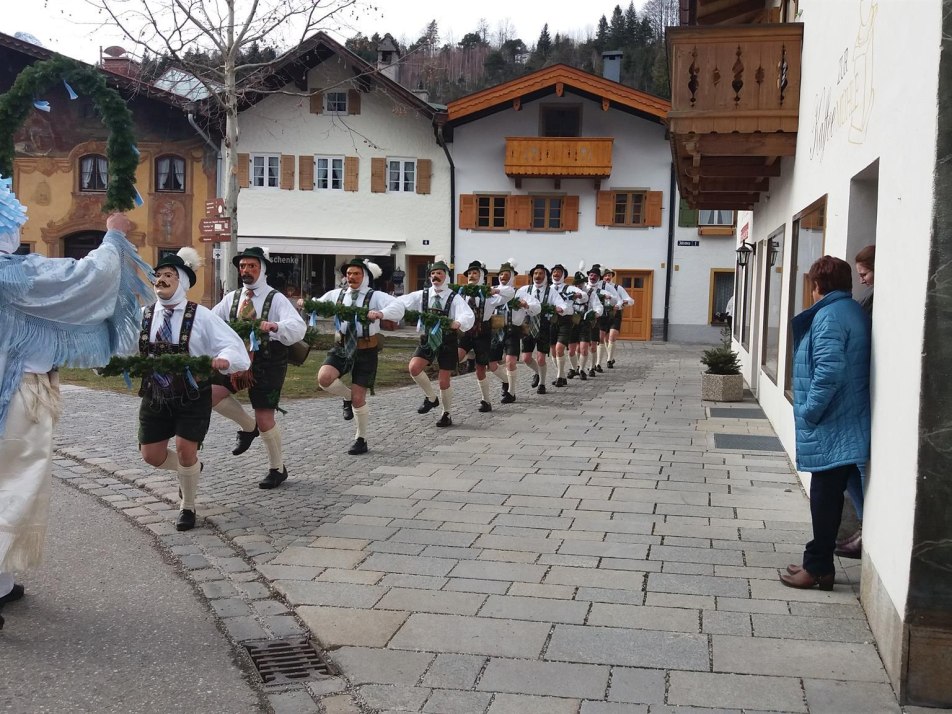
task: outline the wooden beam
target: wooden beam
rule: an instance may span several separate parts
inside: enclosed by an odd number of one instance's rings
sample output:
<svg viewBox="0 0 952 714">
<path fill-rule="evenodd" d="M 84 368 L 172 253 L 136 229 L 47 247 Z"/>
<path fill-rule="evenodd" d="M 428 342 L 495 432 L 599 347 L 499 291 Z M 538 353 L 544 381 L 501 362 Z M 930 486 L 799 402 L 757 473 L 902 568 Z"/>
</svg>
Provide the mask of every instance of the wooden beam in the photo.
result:
<svg viewBox="0 0 952 714">
<path fill-rule="evenodd" d="M 705 13 L 702 8 L 698 8 L 697 21 L 698 25 L 713 25 L 736 20 L 738 16 L 764 9 L 764 4 L 763 0 L 742 0 L 739 2 L 734 2 L 716 11 L 712 11 Z"/>
<path fill-rule="evenodd" d="M 720 206 L 728 208 L 735 204 L 751 204 L 756 203 L 759 199 L 759 193 L 741 192 L 728 192 L 711 192 L 692 195 L 695 201 L 709 205 Z"/>
<path fill-rule="evenodd" d="M 513 101 L 513 108 L 516 112 L 521 111 L 521 97 L 516 97 Z"/>
<path fill-rule="evenodd" d="M 700 135 L 697 140 L 697 152 L 704 157 L 713 156 L 794 156 L 796 149 L 796 141 L 797 135 L 793 133 L 753 133 L 747 134 L 732 133 L 728 134 L 708 134 Z"/>
<path fill-rule="evenodd" d="M 756 192 L 768 190 L 770 182 L 766 179 L 753 178 L 701 178 L 697 185 L 696 190 L 700 195 L 709 192 Z"/>
<path fill-rule="evenodd" d="M 610 109 L 610 105 L 611 103 L 609 99 L 603 97 L 601 102 L 601 106 L 602 110 L 606 112 Z"/>
<path fill-rule="evenodd" d="M 761 163 L 729 163 L 715 164 L 709 163 L 710 159 L 702 159 L 699 166 L 695 166 L 693 160 L 682 160 L 681 169 L 687 176 L 707 178 L 750 178 L 779 177 L 781 173 L 779 163 L 768 165 Z"/>
</svg>

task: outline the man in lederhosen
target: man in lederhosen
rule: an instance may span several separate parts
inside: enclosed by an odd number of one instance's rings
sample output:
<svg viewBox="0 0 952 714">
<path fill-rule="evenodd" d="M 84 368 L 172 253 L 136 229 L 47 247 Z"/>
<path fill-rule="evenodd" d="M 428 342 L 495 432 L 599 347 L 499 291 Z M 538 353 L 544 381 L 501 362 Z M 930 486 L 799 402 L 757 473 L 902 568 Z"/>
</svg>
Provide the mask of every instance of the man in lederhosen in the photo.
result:
<svg viewBox="0 0 952 714">
<path fill-rule="evenodd" d="M 590 297 L 586 307 L 580 309 L 583 313 L 582 321 L 580 325 L 580 360 L 577 376 L 583 381 L 594 374 L 593 370 L 596 363 L 596 355 L 599 343 L 599 327 L 604 316 L 606 302 L 610 303 L 614 301 L 614 297 L 606 291 L 600 288 L 600 268 L 597 264 L 588 270 L 587 276 L 580 271 L 575 275 L 575 283 Z"/>
<path fill-rule="evenodd" d="M 500 267 L 498 277 L 500 286 L 505 286 L 514 291 L 513 297 L 496 310 L 504 321 L 502 329 L 496 332 L 491 352 L 490 370 L 498 373 L 498 363 L 505 355 L 506 375 L 501 403 L 508 404 L 516 401 L 518 359 L 520 354 L 523 337 L 529 334 L 528 323 L 533 320 L 538 334 L 539 315 L 542 305 L 531 295 L 530 286 L 524 286 L 516 291 L 514 286 L 516 271 L 514 263 L 511 259 Z"/>
<path fill-rule="evenodd" d="M 604 268 L 602 277 L 606 288 L 614 289 L 619 301 L 614 309 L 612 319 L 606 330 L 603 330 L 601 341 L 607 357 L 607 368 L 612 369 L 615 363 L 614 355 L 615 345 L 620 333 L 623 309 L 628 306 L 634 305 L 634 300 L 627 294 L 622 285 L 615 283 L 615 271 L 610 268 Z"/>
<path fill-rule="evenodd" d="M 554 346 L 557 374 L 557 378 L 552 384 L 558 387 L 567 387 L 566 356 L 566 347 L 570 348 L 570 354 L 574 356 L 577 352 L 578 344 L 578 329 L 581 316 L 576 314 L 576 307 L 588 299 L 579 288 L 564 282 L 567 272 L 564 266 L 557 263 L 551 270 L 552 286 L 564 302 L 564 307 L 557 321 L 552 321 L 552 334 L 551 341 Z"/>
<path fill-rule="evenodd" d="M 463 361 L 470 350 L 474 352 L 477 384 L 480 392 L 479 412 L 491 412 L 489 387 L 486 377 L 487 368 L 490 363 L 492 336 L 491 320 L 496 309 L 504 305 L 514 294 L 514 289 L 504 285 L 492 287 L 491 295 L 482 295 L 468 296 L 463 293 L 464 288 L 460 287 L 458 299 L 464 300 L 474 314 L 475 322 L 473 327 L 459 337 L 458 360 Z M 469 286 L 484 286 L 488 272 L 485 265 L 478 261 L 473 261 L 467 268 L 465 275 Z M 508 403 L 505 393 L 501 401 Z"/>
<path fill-rule="evenodd" d="M 450 330 L 442 331 L 442 340 L 435 350 L 430 343 L 431 334 L 424 330 L 418 347 L 408 365 L 410 375 L 425 394 L 424 402 L 417 411 L 424 415 L 442 403 L 442 414 L 436 426 L 447 427 L 452 425 L 450 414 L 452 403 L 451 373 L 458 365 L 458 331 L 466 332 L 475 324 L 475 316 L 463 298 L 448 289 L 446 281 L 451 269 L 438 255 L 434 263 L 429 266 L 430 287 L 399 297 L 405 309 L 439 315 L 452 321 Z M 435 359 L 439 366 L 440 398 L 436 396 L 425 370 Z"/>
<path fill-rule="evenodd" d="M 224 384 L 217 383 L 213 386 L 215 410 L 240 424 L 233 455 L 244 453 L 259 434 L 263 440 L 269 456 L 269 472 L 258 484 L 259 488 L 272 490 L 288 478 L 283 456 L 281 431 L 275 417 L 288 366 L 288 347 L 302 340 L 308 328 L 295 307 L 285 295 L 268 285 L 267 277 L 272 265 L 264 249 L 252 246 L 233 258 L 233 263 L 238 270 L 243 287 L 227 294 L 213 309 L 216 315 L 225 320 L 261 321 L 257 327 L 269 337 L 261 341 L 259 349 L 251 354 L 252 362 L 250 372 L 234 376 Z M 254 414 L 252 419 L 231 393 L 247 387 Z"/>
<path fill-rule="evenodd" d="M 180 509 L 176 525 L 177 531 L 189 530 L 195 526 L 195 501 L 201 467 L 197 453 L 209 427 L 212 408 L 211 384 L 208 379 L 199 380 L 188 372 L 184 374 L 154 374 L 144 378 L 140 389 L 139 434 L 140 452 L 145 462 L 157 468 L 177 471 L 180 494 Z M 212 369 L 229 374 L 249 369 L 250 361 L 242 340 L 228 325 L 207 308 L 187 300 L 186 292 L 197 281 L 194 269 L 199 263 L 194 249 L 184 248 L 179 254 L 166 256 L 155 265 L 155 291 L 158 302 L 143 308 L 139 347 L 139 354 L 153 356 L 172 354 L 203 355 L 212 357 Z M 168 450 L 168 443 L 175 436 L 176 450 Z"/>
<path fill-rule="evenodd" d="M 531 318 L 529 324 L 529 334 L 522 339 L 522 361 L 535 373 L 530 386 L 537 389 L 537 394 L 546 394 L 547 358 L 549 354 L 552 334 L 556 333 L 558 321 L 565 308 L 565 303 L 554 287 L 549 284 L 550 271 L 543 264 L 537 264 L 530 272 L 533 282 L 518 291 L 525 290 L 540 306 L 540 314 L 538 326 Z M 550 317 L 545 314 L 544 305 L 551 305 L 555 313 Z M 534 359 L 533 352 L 537 355 Z"/>
<path fill-rule="evenodd" d="M 402 302 L 384 292 L 370 288 L 371 278 L 376 279 L 382 274 L 379 266 L 372 262 L 355 258 L 340 268 L 347 281 L 347 287 L 330 290 L 317 300 L 344 306 L 367 309 L 368 324 L 336 318 L 335 346 L 330 349 L 317 377 L 320 388 L 331 394 L 342 398 L 344 420 L 356 419 L 356 435 L 354 443 L 346 453 L 359 456 L 369 451 L 366 439 L 369 420 L 369 408 L 366 402 L 367 391 L 373 387 L 378 365 L 380 320 L 384 319 L 396 322 L 402 319 L 405 311 Z M 352 385 L 346 386 L 339 377 L 350 372 Z"/>
</svg>

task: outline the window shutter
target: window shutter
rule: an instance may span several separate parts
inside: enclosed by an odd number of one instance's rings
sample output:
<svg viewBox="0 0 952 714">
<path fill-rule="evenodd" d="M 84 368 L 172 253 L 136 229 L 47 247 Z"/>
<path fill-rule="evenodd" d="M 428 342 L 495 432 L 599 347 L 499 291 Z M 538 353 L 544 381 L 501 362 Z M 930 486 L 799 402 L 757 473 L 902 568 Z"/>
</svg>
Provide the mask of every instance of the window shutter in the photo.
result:
<svg viewBox="0 0 952 714">
<path fill-rule="evenodd" d="M 597 193 L 596 216 L 596 225 L 603 226 L 609 226 L 613 225 L 614 193 L 611 191 L 600 191 Z"/>
<path fill-rule="evenodd" d="M 460 195 L 459 200 L 459 229 L 476 229 L 476 195 Z"/>
<path fill-rule="evenodd" d="M 682 198 L 679 203 L 679 216 L 678 223 L 679 227 L 698 227 L 698 209 L 689 209 L 686 199 Z"/>
<path fill-rule="evenodd" d="M 579 228 L 579 196 L 573 195 L 568 195 L 563 198 L 562 213 L 562 229 L 566 231 L 577 231 Z"/>
<path fill-rule="evenodd" d="M 294 178 L 295 156 L 291 155 L 282 155 L 280 159 L 280 188 L 284 190 L 292 190 L 294 187 Z"/>
<path fill-rule="evenodd" d="M 431 194 L 431 189 L 432 165 L 432 160 L 428 159 L 418 159 L 416 162 L 416 193 L 421 194 Z"/>
<path fill-rule="evenodd" d="M 313 190 L 314 184 L 314 157 L 310 155 L 301 155 L 299 158 L 299 190 Z"/>
<path fill-rule="evenodd" d="M 386 180 L 386 159 L 381 157 L 375 157 L 371 159 L 371 192 L 378 193 L 386 192 L 387 185 Z"/>
<path fill-rule="evenodd" d="M 510 230 L 529 230 L 532 225 L 532 198 L 527 195 L 511 195 L 506 198 L 506 205 L 507 227 Z"/>
<path fill-rule="evenodd" d="M 359 91 L 355 89 L 350 89 L 348 92 L 348 96 L 347 100 L 348 104 L 348 115 L 359 115 L 361 112 L 361 97 Z"/>
<path fill-rule="evenodd" d="M 359 167 L 359 161 L 358 157 L 349 156 L 344 158 L 344 190 L 354 192 L 358 191 Z"/>
<path fill-rule="evenodd" d="M 310 97 L 310 113 L 315 114 L 321 114 L 323 111 L 323 92 L 315 90 L 312 90 Z"/>
<path fill-rule="evenodd" d="M 645 218 L 644 225 L 651 227 L 657 227 L 662 225 L 663 211 L 662 212 L 663 192 L 659 191 L 650 191 L 646 193 L 645 204 Z"/>
<path fill-rule="evenodd" d="M 242 188 L 248 187 L 250 183 L 249 175 L 250 171 L 250 155 L 245 153 L 237 153 L 237 159 L 236 172 L 238 185 Z"/>
</svg>

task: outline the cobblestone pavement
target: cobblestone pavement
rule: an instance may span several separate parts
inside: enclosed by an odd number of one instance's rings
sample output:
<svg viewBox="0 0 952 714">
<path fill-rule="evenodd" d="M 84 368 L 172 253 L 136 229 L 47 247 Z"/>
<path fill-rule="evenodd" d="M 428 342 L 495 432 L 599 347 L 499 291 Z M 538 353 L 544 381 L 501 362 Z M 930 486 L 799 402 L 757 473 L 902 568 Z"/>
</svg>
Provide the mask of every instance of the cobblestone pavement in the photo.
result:
<svg viewBox="0 0 952 714">
<path fill-rule="evenodd" d="M 809 507 L 785 454 L 735 442 L 725 449 L 724 434 L 762 437 L 756 447 L 773 449 L 769 423 L 744 411 L 740 419 L 700 401 L 699 349 L 672 345 L 619 343 L 617 368 L 541 397 L 528 389 L 528 373 L 522 367 L 516 403 L 477 414 L 478 392 L 472 375 L 455 379 L 454 428 L 435 429 L 438 410 L 422 417 L 414 410 L 423 397 L 415 386 L 372 397 L 370 454 L 354 458 L 343 453 L 353 440 L 352 424 L 342 423 L 339 400 L 323 398 L 290 402 L 282 424 L 290 480 L 272 492 L 255 488 L 268 466 L 260 439 L 243 457 L 230 456 L 235 426 L 216 415 L 204 450 L 197 530 L 174 532 L 175 475 L 142 466 L 135 445 L 137 398 L 69 389 L 58 437 L 60 462 L 73 485 L 94 492 L 156 534 L 201 589 L 232 641 L 280 637 L 309 628 L 339 668 L 340 676 L 265 688 L 275 712 L 369 712 L 603 714 L 680 711 L 899 712 L 857 597 L 859 569 L 855 561 L 842 561 L 833 592 L 791 590 L 778 583 L 778 569 L 798 560 L 809 529 Z"/>
</svg>

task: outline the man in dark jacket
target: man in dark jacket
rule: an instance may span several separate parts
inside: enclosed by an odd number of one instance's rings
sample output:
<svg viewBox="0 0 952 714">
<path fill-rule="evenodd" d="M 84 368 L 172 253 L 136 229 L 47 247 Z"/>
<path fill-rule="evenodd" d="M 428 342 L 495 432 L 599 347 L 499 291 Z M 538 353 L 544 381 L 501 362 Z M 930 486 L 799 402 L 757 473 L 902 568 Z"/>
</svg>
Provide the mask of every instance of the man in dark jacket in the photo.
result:
<svg viewBox="0 0 952 714">
<path fill-rule="evenodd" d="M 869 458 L 870 440 L 870 397 L 869 393 L 870 321 L 862 307 L 851 298 L 852 272 L 850 265 L 839 258 L 824 256 L 812 265 L 808 275 L 813 292 L 814 305 L 792 319 L 794 346 L 793 383 L 797 469 L 811 472 L 810 498 L 813 538 L 805 547 L 802 566 L 790 565 L 780 579 L 788 587 L 832 589 L 835 571 L 833 557 L 847 482 Z"/>
</svg>

